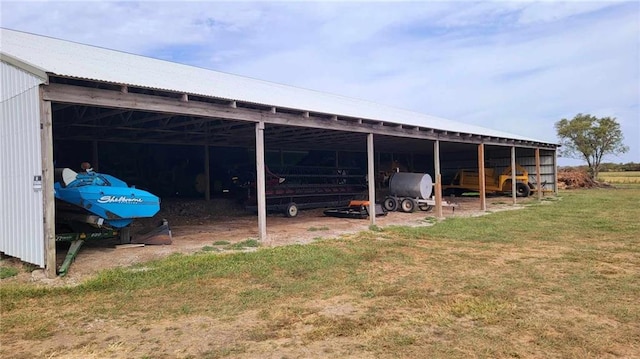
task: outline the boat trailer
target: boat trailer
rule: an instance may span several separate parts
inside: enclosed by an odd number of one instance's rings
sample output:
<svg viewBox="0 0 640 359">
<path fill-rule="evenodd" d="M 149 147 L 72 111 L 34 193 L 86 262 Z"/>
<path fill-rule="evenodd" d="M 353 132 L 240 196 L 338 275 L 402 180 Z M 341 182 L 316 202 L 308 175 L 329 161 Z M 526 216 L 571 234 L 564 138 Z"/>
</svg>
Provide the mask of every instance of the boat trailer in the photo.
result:
<svg viewBox="0 0 640 359">
<path fill-rule="evenodd" d="M 66 275 L 71 264 L 86 240 L 98 240 L 119 238 L 122 243 L 159 244 L 170 244 L 172 240 L 171 232 L 167 221 L 163 219 L 157 227 L 143 230 L 131 235 L 131 225 L 136 218 L 152 218 L 160 210 L 160 198 L 146 191 L 130 187 L 123 181 L 110 175 L 94 172 L 89 168 L 88 163 L 83 172 L 78 173 L 68 168 L 55 168 L 54 191 L 56 202 L 56 242 L 70 242 L 71 244 L 64 261 L 58 272 L 62 276 Z"/>
</svg>

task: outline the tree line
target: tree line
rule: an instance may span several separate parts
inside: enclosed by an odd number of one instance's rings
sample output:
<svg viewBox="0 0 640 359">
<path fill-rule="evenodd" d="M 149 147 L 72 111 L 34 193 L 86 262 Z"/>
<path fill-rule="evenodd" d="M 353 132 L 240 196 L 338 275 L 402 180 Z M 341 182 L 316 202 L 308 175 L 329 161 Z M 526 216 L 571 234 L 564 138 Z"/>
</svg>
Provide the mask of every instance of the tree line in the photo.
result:
<svg viewBox="0 0 640 359">
<path fill-rule="evenodd" d="M 600 172 L 623 172 L 636 171 L 640 171 L 640 163 L 630 162 L 626 163 L 600 163 Z M 586 171 L 590 170 L 589 169 L 588 165 L 583 165 L 581 166 L 563 166 L 559 168 L 564 169 L 576 169 Z"/>
</svg>

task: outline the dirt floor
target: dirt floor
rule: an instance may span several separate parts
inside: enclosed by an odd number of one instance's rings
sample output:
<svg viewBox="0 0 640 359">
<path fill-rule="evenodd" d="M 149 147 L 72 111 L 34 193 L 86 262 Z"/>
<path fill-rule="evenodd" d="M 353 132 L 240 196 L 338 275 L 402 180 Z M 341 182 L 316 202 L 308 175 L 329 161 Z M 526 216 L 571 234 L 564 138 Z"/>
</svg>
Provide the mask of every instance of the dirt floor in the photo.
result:
<svg viewBox="0 0 640 359">
<path fill-rule="evenodd" d="M 223 200 L 212 200 L 211 202 L 199 201 L 169 201 L 163 204 L 163 209 L 157 217 L 168 219 L 172 231 L 173 241 L 172 245 L 148 245 L 141 247 L 124 247 L 116 240 L 86 241 L 65 278 L 46 279 L 42 270 L 21 273 L 12 280 L 41 282 L 53 285 L 74 285 L 103 269 L 126 266 L 164 257 L 173 253 L 194 253 L 218 241 L 225 241 L 233 244 L 258 237 L 257 216 L 247 212 L 231 201 Z M 328 217 L 323 214 L 323 209 L 301 210 L 296 218 L 288 218 L 278 213 L 269 214 L 267 220 L 268 240 L 259 244 L 263 247 L 307 243 L 320 239 L 336 238 L 342 235 L 368 230 L 370 223 L 368 219 L 349 219 Z M 462 197 L 449 200 L 457 205 L 454 211 L 451 207 L 444 207 L 443 212 L 445 218 L 454 217 L 476 216 L 492 212 L 522 208 L 522 206 L 534 198 L 518 199 L 518 205 L 514 206 L 510 197 L 487 197 L 487 212 L 480 211 L 479 198 Z M 426 212 L 418 210 L 413 213 L 393 212 L 376 219 L 376 225 L 382 228 L 391 225 L 422 226 L 430 225 L 435 214 L 433 210 Z M 57 262 L 60 267 L 65 257 L 68 245 L 59 244 Z"/>
</svg>

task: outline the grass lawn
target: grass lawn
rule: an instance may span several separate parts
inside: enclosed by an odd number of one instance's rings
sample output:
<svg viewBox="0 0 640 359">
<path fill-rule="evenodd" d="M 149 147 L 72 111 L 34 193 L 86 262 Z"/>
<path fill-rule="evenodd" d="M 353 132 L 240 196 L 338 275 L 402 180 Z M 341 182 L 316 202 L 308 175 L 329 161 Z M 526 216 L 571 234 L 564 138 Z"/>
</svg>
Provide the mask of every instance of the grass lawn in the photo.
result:
<svg viewBox="0 0 640 359">
<path fill-rule="evenodd" d="M 561 192 L 559 199 L 548 199 L 519 210 L 500 212 L 480 217 L 448 219 L 428 228 L 389 227 L 356 235 L 302 245 L 260 249 L 254 252 L 227 254 L 204 251 L 195 255 L 179 255 L 127 268 L 106 271 L 75 287 L 49 287 L 0 281 L 0 357 L 95 358 L 296 358 L 325 357 L 346 358 L 448 358 L 452 357 L 519 358 L 565 357 L 574 358 L 640 357 L 640 185 L 623 188 Z"/>
</svg>

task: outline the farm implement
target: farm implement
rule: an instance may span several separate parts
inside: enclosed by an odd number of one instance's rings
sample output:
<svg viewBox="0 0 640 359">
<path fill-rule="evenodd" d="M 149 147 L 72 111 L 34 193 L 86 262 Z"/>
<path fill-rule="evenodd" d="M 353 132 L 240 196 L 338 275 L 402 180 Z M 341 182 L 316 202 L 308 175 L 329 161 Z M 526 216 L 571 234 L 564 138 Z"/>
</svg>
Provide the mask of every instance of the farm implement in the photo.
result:
<svg viewBox="0 0 640 359">
<path fill-rule="evenodd" d="M 167 221 L 163 220 L 157 227 L 139 232 L 131 236 L 130 227 L 136 218 L 151 218 L 160 210 L 160 198 L 146 191 L 130 187 L 123 181 L 110 175 L 98 173 L 88 170 L 84 172 L 78 173 L 68 168 L 57 168 L 55 172 L 54 189 L 56 201 L 56 242 L 70 242 L 71 244 L 65 260 L 59 270 L 59 275 L 64 276 L 86 240 L 91 239 L 108 239 L 119 238 L 122 243 L 165 244 L 171 244 L 171 233 Z"/>
<path fill-rule="evenodd" d="M 352 200 L 347 207 L 327 209 L 323 213 L 327 216 L 342 218 L 365 219 L 369 218 L 369 201 L 365 200 Z M 387 216 L 387 211 L 380 204 L 376 204 L 375 211 L 376 217 L 383 216 Z"/>
<path fill-rule="evenodd" d="M 358 173 L 356 168 L 341 168 L 306 166 L 295 166 L 266 172 L 270 178 L 267 182 L 265 191 L 267 211 L 284 213 L 288 217 L 295 217 L 301 209 L 345 206 L 353 199 L 362 197 L 366 191 L 366 186 L 364 182 L 365 176 Z M 257 202 L 255 182 L 248 184 L 248 197 L 246 203 L 246 210 L 257 211 Z"/>
<path fill-rule="evenodd" d="M 462 169 L 457 172 L 450 184 L 442 186 L 445 194 L 461 195 L 466 192 L 478 192 L 480 188 L 479 174 L 477 170 Z M 512 193 L 512 174 L 511 167 L 507 167 L 502 173 L 498 175 L 494 168 L 485 168 L 485 188 L 487 192 L 502 193 Z M 529 172 L 520 165 L 516 165 L 516 195 L 519 197 L 527 197 L 535 191 L 535 187 L 529 180 Z"/>
</svg>

